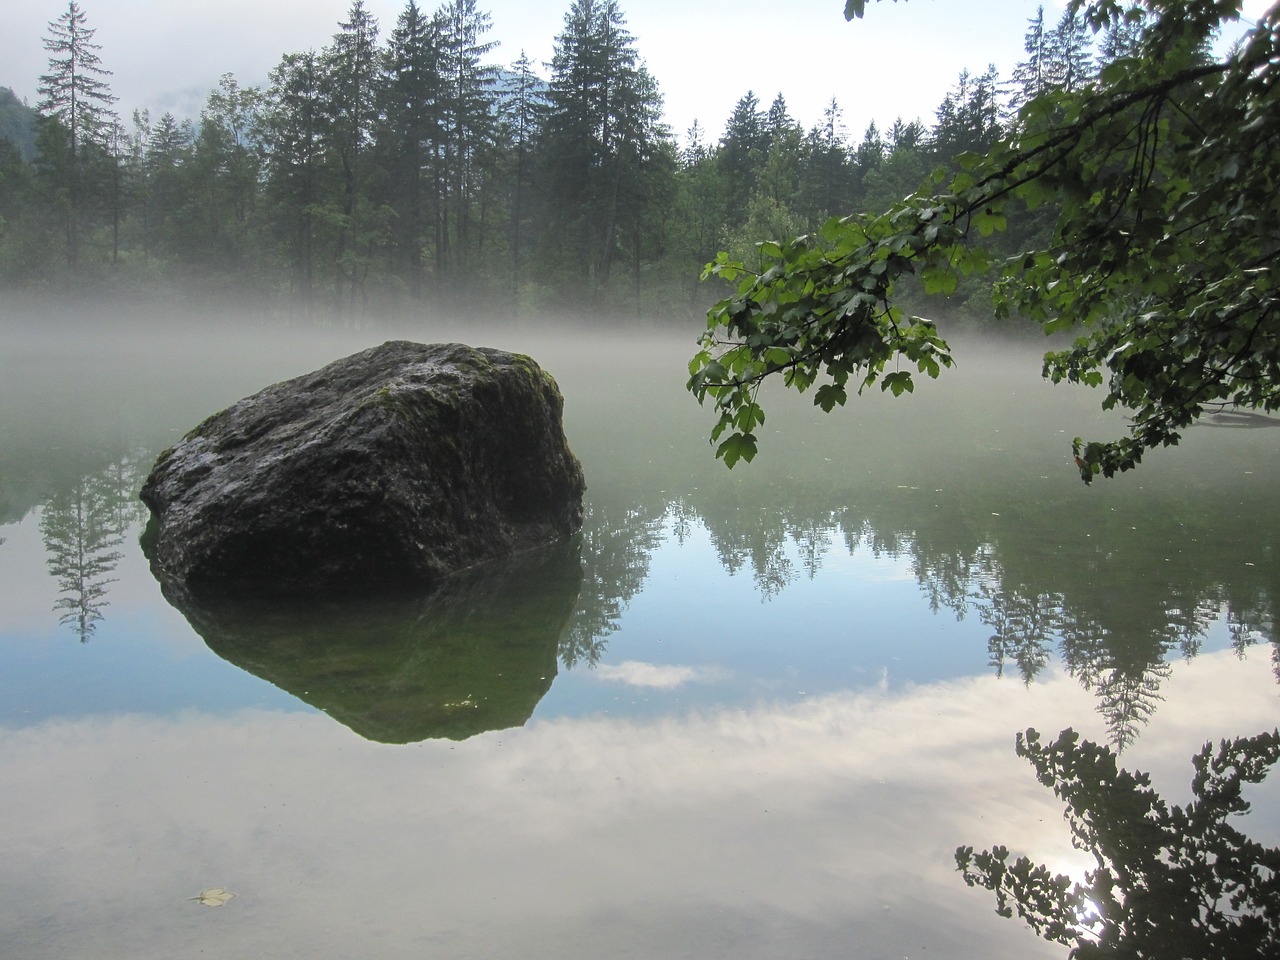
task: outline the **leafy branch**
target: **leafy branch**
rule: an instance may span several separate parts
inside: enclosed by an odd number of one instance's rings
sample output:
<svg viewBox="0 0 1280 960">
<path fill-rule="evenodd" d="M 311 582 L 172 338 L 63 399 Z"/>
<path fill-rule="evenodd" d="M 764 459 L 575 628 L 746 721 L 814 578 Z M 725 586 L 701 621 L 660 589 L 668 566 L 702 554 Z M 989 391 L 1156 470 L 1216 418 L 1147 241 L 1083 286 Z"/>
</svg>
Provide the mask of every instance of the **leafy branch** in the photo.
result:
<svg viewBox="0 0 1280 960">
<path fill-rule="evenodd" d="M 1134 467 L 1152 447 L 1173 445 L 1208 405 L 1280 409 L 1280 336 L 1275 279 L 1268 267 L 1280 252 L 1274 197 L 1280 189 L 1280 164 L 1273 144 L 1280 126 L 1278 11 L 1272 7 L 1237 53 L 1218 63 L 1205 61 L 1205 43 L 1220 21 L 1236 14 L 1205 0 L 1152 0 L 1155 19 L 1133 57 L 1112 62 L 1085 90 L 1047 92 L 1025 104 L 1012 131 L 985 155 L 962 155 L 955 175 L 936 173 L 915 193 L 884 212 L 829 220 L 816 234 L 759 243 L 760 271 L 754 272 L 722 253 L 702 273 L 733 284 L 733 294 L 711 307 L 687 386 L 701 404 L 710 399 L 719 415 L 710 435 L 727 466 L 756 455 L 760 383 L 775 375 L 801 393 L 816 385 L 813 403 L 828 412 L 875 384 L 897 396 L 914 390 L 913 373 L 935 377 L 955 360 L 932 320 L 905 314 L 894 304 L 899 283 L 916 275 L 926 295 L 952 294 L 961 276 L 989 271 L 995 259 L 982 242 L 1006 229 L 1014 204 L 1056 206 L 1057 222 L 1050 242 L 1003 261 L 993 297 L 996 315 L 1020 314 L 1051 332 L 1077 327 L 1084 331 L 1070 349 L 1045 354 L 1045 377 L 1108 388 L 1102 407 L 1132 410 L 1129 436 L 1106 442 L 1074 440 L 1073 457 L 1085 482 Z M 1126 15 L 1114 2 L 1073 0 L 1069 7 L 1097 28 Z M 849 0 L 845 16 L 862 17 L 865 3 Z"/>
</svg>

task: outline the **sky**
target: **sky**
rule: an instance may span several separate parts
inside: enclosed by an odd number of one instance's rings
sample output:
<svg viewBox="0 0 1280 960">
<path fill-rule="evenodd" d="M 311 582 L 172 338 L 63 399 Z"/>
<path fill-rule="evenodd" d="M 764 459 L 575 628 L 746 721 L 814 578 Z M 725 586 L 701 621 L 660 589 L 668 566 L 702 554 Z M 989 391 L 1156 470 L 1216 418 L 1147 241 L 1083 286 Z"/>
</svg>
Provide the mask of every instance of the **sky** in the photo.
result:
<svg viewBox="0 0 1280 960">
<path fill-rule="evenodd" d="M 765 108 L 781 92 L 793 117 L 807 129 L 818 123 L 833 96 L 838 101 L 849 137 L 857 140 L 872 119 L 884 128 L 898 117 L 932 123 L 937 106 L 964 68 L 980 74 L 991 63 L 1005 76 L 1023 56 L 1023 36 L 1040 0 L 922 0 L 870 3 L 863 21 L 845 22 L 841 0 L 736 0 L 732 4 L 665 0 L 623 0 L 622 7 L 638 51 L 664 93 L 666 121 L 681 143 L 696 118 L 711 142 L 718 139 L 737 100 L 752 90 Z M 148 108 L 154 119 L 167 110 L 180 117 L 195 117 L 221 75 L 231 72 L 242 85 L 262 84 L 282 54 L 328 45 L 351 0 L 205 0 L 196 4 L 169 0 L 80 0 L 119 101 L 116 108 L 126 122 L 135 108 Z M 8 0 L 0 33 L 0 82 L 35 106 L 39 75 L 48 69 L 43 43 L 49 23 L 66 10 L 65 0 Z M 571 1 L 480 0 L 478 7 L 492 16 L 493 61 L 507 66 L 525 52 L 543 76 Z M 404 6 L 403 0 L 365 0 L 386 38 Z M 1045 0 L 1046 20 L 1057 22 L 1064 0 Z M 1259 16 L 1270 0 L 1247 0 L 1246 16 Z M 422 9 L 435 9 L 432 0 L 423 0 Z"/>
</svg>

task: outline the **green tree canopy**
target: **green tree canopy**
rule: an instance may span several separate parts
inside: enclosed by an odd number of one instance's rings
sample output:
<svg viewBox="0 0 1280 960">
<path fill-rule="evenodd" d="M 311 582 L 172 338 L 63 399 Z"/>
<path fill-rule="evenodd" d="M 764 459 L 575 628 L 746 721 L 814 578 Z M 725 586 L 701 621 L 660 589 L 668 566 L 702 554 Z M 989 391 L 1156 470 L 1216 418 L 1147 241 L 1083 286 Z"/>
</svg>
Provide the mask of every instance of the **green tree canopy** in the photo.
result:
<svg viewBox="0 0 1280 960">
<path fill-rule="evenodd" d="M 1106 387 L 1103 405 L 1131 410 L 1128 435 L 1110 441 L 1074 441 L 1075 460 L 1084 481 L 1130 469 L 1152 448 L 1177 444 L 1182 432 L 1207 410 L 1241 407 L 1271 411 L 1280 406 L 1280 329 L 1275 261 L 1280 249 L 1280 95 L 1280 7 L 1272 7 L 1230 52 L 1216 60 L 1205 53 L 1221 26 L 1239 18 L 1239 4 L 1197 0 L 1145 0 L 1145 11 L 1110 0 L 1071 0 L 1066 11 L 1096 32 L 1143 23 L 1127 54 L 1109 61 L 1094 81 L 1049 89 L 1025 102 L 1011 127 L 985 153 L 964 156 L 959 172 L 931 176 L 918 191 L 885 211 L 830 220 L 815 234 L 760 242 L 758 264 L 747 265 L 722 254 L 703 273 L 735 284 L 732 294 L 712 307 L 700 350 L 690 363 L 689 388 L 701 402 L 710 398 L 720 415 L 711 435 L 727 465 L 755 456 L 755 430 L 765 417 L 757 398 L 762 381 L 775 377 L 801 392 L 815 386 L 814 403 L 827 411 L 846 402 L 850 388 L 911 392 L 913 372 L 934 376 L 954 362 L 949 347 L 931 320 L 906 315 L 895 303 L 902 281 L 913 274 L 929 294 L 949 294 L 961 275 L 998 268 L 995 310 L 1029 317 L 1049 332 L 1076 330 L 1071 347 L 1045 355 L 1045 377 Z M 998 263 L 984 244 L 1023 206 L 1057 211 L 1048 239 Z M 846 18 L 862 17 L 864 0 L 847 0 Z"/>
</svg>

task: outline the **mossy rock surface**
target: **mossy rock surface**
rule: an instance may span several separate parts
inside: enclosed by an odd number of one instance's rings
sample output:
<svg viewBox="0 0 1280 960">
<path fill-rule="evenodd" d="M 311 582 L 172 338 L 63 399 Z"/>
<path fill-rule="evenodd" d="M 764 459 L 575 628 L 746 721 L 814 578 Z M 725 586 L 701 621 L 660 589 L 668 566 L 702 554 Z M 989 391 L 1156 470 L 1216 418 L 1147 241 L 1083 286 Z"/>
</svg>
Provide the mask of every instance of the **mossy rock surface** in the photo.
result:
<svg viewBox="0 0 1280 960">
<path fill-rule="evenodd" d="M 154 515 L 146 546 L 157 576 L 170 588 L 198 596 L 319 596 L 407 592 L 429 587 L 458 572 L 571 536 L 581 525 L 585 484 L 580 464 L 569 449 L 562 427 L 563 399 L 552 377 L 528 357 L 488 348 L 393 341 L 337 361 L 313 373 L 268 387 L 207 419 L 158 459 L 140 494 Z"/>
</svg>

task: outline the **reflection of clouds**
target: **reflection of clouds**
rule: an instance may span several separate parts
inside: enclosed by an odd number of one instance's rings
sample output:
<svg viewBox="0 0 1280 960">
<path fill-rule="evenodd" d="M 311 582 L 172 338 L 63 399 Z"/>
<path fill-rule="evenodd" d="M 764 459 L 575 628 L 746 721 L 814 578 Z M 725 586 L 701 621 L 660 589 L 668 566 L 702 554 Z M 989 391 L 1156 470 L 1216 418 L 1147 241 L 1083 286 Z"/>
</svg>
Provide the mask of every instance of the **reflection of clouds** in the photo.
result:
<svg viewBox="0 0 1280 960">
<path fill-rule="evenodd" d="M 664 689 L 673 689 L 692 683 L 713 683 L 724 679 L 727 675 L 723 669 L 659 664 L 636 661 L 626 661 L 616 664 L 600 664 L 594 668 L 593 675 L 602 680 L 620 682 L 630 686 Z"/>
<path fill-rule="evenodd" d="M 321 715 L 244 712 L 232 716 L 118 717 L 43 725 L 0 734 L 6 829 L 0 837 L 0 927 L 14 956 L 136 958 L 189 955 L 196 940 L 205 953 L 280 958 L 468 956 L 913 956 L 1058 957 L 1018 925 L 993 916 L 987 893 L 965 889 L 950 859 L 957 844 L 1002 844 L 1056 864 L 1081 864 L 1067 845 L 1060 806 L 1012 751 L 1013 733 L 1029 725 L 1052 732 L 1086 716 L 1092 738 L 1104 736 L 1087 693 L 1055 671 L 1029 689 L 988 677 L 910 688 L 897 695 L 842 694 L 789 703 L 650 719 L 562 718 L 467 740 L 394 747 L 366 743 Z M 1213 654 L 1176 667 L 1168 704 L 1124 761 L 1152 771 L 1155 787 L 1175 803 L 1189 776 L 1188 759 L 1204 739 L 1260 730 L 1274 722 L 1275 688 L 1266 659 Z M 182 900 L 209 886 L 225 886 L 241 895 L 223 910 L 205 910 Z M 1254 815 L 1277 820 L 1276 806 L 1263 803 Z"/>
</svg>

